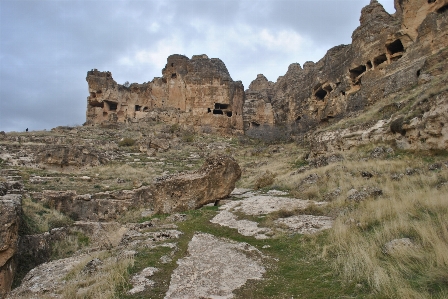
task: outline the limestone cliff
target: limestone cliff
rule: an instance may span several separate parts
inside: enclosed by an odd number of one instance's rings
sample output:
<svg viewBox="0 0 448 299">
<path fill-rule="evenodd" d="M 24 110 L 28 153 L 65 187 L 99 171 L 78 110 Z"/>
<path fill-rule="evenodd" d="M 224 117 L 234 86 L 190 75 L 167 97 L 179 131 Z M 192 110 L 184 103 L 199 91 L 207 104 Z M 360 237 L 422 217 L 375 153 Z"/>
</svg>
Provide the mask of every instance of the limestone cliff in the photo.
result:
<svg viewBox="0 0 448 299">
<path fill-rule="evenodd" d="M 168 123 L 190 127 L 199 132 L 242 133 L 243 129 L 242 111 L 245 96 L 242 83 L 233 81 L 224 63 L 219 59 L 214 58 L 210 59 L 205 55 L 196 55 L 191 58 L 181 55 L 170 55 L 160 78 L 155 78 L 150 82 L 140 84 L 134 83 L 128 86 L 118 84 L 114 81 L 110 72 L 101 72 L 97 70 L 89 71 L 86 79 L 88 83 L 90 95 L 87 100 L 87 124 L 94 124 L 108 122 L 135 122 L 151 118 Z"/>
<path fill-rule="evenodd" d="M 434 56 L 448 45 L 447 7 L 448 1 L 442 0 L 395 1 L 397 13 L 390 16 L 376 0 L 372 0 L 370 4 L 363 8 L 360 19 L 360 25 L 352 34 L 352 44 L 333 47 L 318 63 L 306 62 L 303 67 L 296 63 L 291 64 L 286 74 L 278 79 L 276 83 L 260 86 L 258 83 L 263 76 L 259 75 L 246 92 L 247 100 L 244 107 L 245 134 L 265 139 L 282 136 L 278 134 L 279 128 L 289 136 L 302 136 L 313 131 L 318 127 L 326 127 L 344 118 L 355 115 L 360 111 L 364 111 L 378 101 L 388 97 L 392 97 L 419 84 L 425 84 L 428 80 L 422 80 L 423 68 L 430 57 Z M 264 99 L 264 103 L 259 100 L 255 104 L 252 99 Z"/>
</svg>

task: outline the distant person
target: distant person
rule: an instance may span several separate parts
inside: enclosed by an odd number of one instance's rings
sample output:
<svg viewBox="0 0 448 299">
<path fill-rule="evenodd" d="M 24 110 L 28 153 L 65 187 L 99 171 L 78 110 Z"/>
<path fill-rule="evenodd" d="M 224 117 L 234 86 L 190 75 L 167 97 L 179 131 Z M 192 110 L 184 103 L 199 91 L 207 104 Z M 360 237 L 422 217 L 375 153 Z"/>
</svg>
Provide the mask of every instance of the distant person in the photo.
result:
<svg viewBox="0 0 448 299">
<path fill-rule="evenodd" d="M 26 128 L 26 132 L 28 132 L 28 128 Z"/>
</svg>

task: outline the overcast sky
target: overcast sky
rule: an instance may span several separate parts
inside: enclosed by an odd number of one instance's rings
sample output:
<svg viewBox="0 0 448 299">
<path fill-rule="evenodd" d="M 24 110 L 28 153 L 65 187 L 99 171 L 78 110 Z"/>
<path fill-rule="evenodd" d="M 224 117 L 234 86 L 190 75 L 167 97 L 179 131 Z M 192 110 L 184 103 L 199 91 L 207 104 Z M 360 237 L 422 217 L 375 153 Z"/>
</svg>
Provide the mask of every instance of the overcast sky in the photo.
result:
<svg viewBox="0 0 448 299">
<path fill-rule="evenodd" d="M 82 125 L 85 121 L 86 101 L 88 89 L 85 79 L 87 71 L 95 68 L 102 71 L 111 71 L 114 79 L 121 84 L 125 81 L 143 83 L 160 76 L 169 54 L 182 54 L 190 57 L 196 54 L 206 54 L 211 58 L 220 58 L 226 65 L 233 79 L 242 81 L 246 89 L 257 74 L 262 73 L 270 80 L 275 82 L 279 76 L 284 75 L 289 65 L 295 62 L 318 61 L 332 46 L 351 43 L 351 34 L 359 24 L 360 11 L 370 0 L 143 0 L 0 0 L 0 131 L 47 130 L 60 125 Z M 393 0 L 379 0 L 389 13 L 394 13 Z"/>
</svg>

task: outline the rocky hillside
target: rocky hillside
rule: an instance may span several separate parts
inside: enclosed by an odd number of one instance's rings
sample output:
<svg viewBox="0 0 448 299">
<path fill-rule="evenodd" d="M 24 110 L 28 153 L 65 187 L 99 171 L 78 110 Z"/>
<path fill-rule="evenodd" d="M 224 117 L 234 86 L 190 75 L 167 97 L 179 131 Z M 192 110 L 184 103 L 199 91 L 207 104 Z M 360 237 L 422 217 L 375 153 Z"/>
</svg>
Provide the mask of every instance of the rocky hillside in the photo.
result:
<svg viewBox="0 0 448 299">
<path fill-rule="evenodd" d="M 49 131 L 0 134 L 0 298 L 448 298 L 448 246 L 448 153 L 447 0 L 396 1 L 396 13 L 390 16 L 376 0 L 361 11 L 360 26 L 354 31 L 352 44 L 332 48 L 318 63 L 291 64 L 287 73 L 274 83 L 259 74 L 244 93 L 241 83 L 232 80 L 223 62 L 200 55 L 189 58 L 179 55 L 170 56 L 161 78 L 142 84 L 117 84 L 110 73 L 94 70 L 88 73 L 89 93 L 86 125 L 78 127 L 58 127 Z"/>
</svg>

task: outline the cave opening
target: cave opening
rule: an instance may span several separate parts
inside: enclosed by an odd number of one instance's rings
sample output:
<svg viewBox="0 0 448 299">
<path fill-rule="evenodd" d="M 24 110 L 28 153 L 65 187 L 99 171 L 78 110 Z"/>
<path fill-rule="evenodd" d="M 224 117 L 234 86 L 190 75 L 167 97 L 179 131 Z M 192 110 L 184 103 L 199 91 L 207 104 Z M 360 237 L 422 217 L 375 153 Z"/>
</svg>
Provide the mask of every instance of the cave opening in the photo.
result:
<svg viewBox="0 0 448 299">
<path fill-rule="evenodd" d="M 443 13 L 447 11 L 448 9 L 448 5 L 446 5 L 437 10 L 437 13 Z"/>
<path fill-rule="evenodd" d="M 320 88 L 316 91 L 315 95 L 318 99 L 323 100 L 324 100 L 325 96 L 327 95 L 327 91 L 321 88 Z"/>
<path fill-rule="evenodd" d="M 259 123 L 255 122 L 251 122 L 251 126 L 254 127 L 258 127 L 261 125 Z"/>
<path fill-rule="evenodd" d="M 386 54 L 383 54 L 374 58 L 374 66 L 376 67 L 387 61 L 387 57 Z"/>
<path fill-rule="evenodd" d="M 395 54 L 404 52 L 404 47 L 400 39 L 398 39 L 393 42 L 387 45 L 386 46 L 387 50 L 390 55 L 394 55 Z"/>
<path fill-rule="evenodd" d="M 171 78 L 173 79 L 177 78 L 177 74 L 176 73 L 172 73 Z"/>
<path fill-rule="evenodd" d="M 219 115 L 223 115 L 223 111 L 219 109 L 214 109 L 213 112 L 213 114 Z"/>
<path fill-rule="evenodd" d="M 421 70 L 418 70 L 416 74 L 417 74 L 417 77 L 420 77 L 421 74 Z"/>
<path fill-rule="evenodd" d="M 214 105 L 214 109 L 222 109 L 220 110 L 224 109 L 228 109 L 229 105 L 230 104 L 226 104 L 216 103 Z"/>
<path fill-rule="evenodd" d="M 118 106 L 118 103 L 110 102 L 111 101 L 106 101 L 106 102 L 109 107 L 109 111 L 116 111 Z"/>
<path fill-rule="evenodd" d="M 143 110 L 143 112 L 148 112 L 149 110 L 149 108 L 148 107 L 144 107 Z"/>
<path fill-rule="evenodd" d="M 229 118 L 230 117 L 232 116 L 232 111 L 227 111 L 226 114 Z"/>
<path fill-rule="evenodd" d="M 367 69 L 368 70 L 372 69 L 373 66 L 371 61 L 369 61 L 371 60 L 367 61 L 366 65 Z"/>
<path fill-rule="evenodd" d="M 135 105 L 135 111 L 141 111 L 142 106 L 139 105 Z"/>
<path fill-rule="evenodd" d="M 360 82 L 361 81 L 357 79 L 366 71 L 366 66 L 364 65 L 362 65 L 357 67 L 353 69 L 351 69 L 349 70 L 351 79 L 354 84 L 359 84 Z"/>
<path fill-rule="evenodd" d="M 436 0 L 428 0 L 428 4 L 436 2 Z"/>
<path fill-rule="evenodd" d="M 90 92 L 90 97 L 95 98 L 96 98 L 96 93 L 94 92 Z"/>
<path fill-rule="evenodd" d="M 207 108 L 207 113 L 211 113 L 211 109 L 209 108 Z"/>
<path fill-rule="evenodd" d="M 100 102 L 94 101 L 89 103 L 91 107 L 95 107 L 104 108 L 104 102 Z"/>
<path fill-rule="evenodd" d="M 174 63 L 171 63 L 171 67 L 174 67 Z"/>
</svg>

